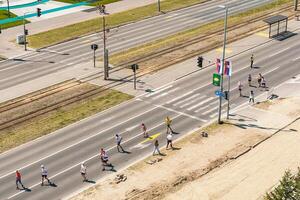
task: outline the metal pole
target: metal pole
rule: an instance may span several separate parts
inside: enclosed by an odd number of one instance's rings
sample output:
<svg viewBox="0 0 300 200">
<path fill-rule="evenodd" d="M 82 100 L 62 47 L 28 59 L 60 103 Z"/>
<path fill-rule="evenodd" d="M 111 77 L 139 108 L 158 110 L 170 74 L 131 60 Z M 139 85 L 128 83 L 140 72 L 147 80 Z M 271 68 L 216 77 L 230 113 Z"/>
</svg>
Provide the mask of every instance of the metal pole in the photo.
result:
<svg viewBox="0 0 300 200">
<path fill-rule="evenodd" d="M 221 75 L 220 90 L 222 94 L 223 92 L 223 74 L 225 62 L 225 55 L 226 45 L 227 29 L 227 23 L 228 9 L 229 8 L 225 7 L 225 14 L 224 31 L 224 36 L 223 47 L 223 51 L 221 67 Z M 219 101 L 218 118 L 218 124 L 219 124 L 223 123 L 221 121 L 221 111 L 222 101 L 222 97 L 220 94 Z"/>
<path fill-rule="evenodd" d="M 298 0 L 294 0 L 294 11 L 297 11 L 298 9 Z"/>
<path fill-rule="evenodd" d="M 229 115 L 230 105 L 230 82 L 231 76 L 228 76 L 228 97 L 227 112 L 227 119 L 229 119 Z"/>
<path fill-rule="evenodd" d="M 107 78 L 107 70 L 108 66 L 105 65 L 107 65 L 106 62 L 107 64 L 106 58 L 107 60 L 106 55 L 106 27 L 105 16 L 103 16 L 103 21 L 102 19 L 103 23 L 103 50 L 104 66 L 104 80 L 107 80 L 108 76 Z"/>
<path fill-rule="evenodd" d="M 160 0 L 158 0 L 158 12 L 161 12 Z"/>
<path fill-rule="evenodd" d="M 24 47 L 26 52 L 27 50 L 27 43 L 26 36 L 27 38 L 26 33 L 26 28 L 25 23 L 26 25 L 25 20 L 25 12 L 23 15 L 23 22 L 24 36 Z"/>
<path fill-rule="evenodd" d="M 94 61 L 93 59 L 94 63 L 94 69 L 96 66 L 96 59 L 95 52 L 96 50 L 94 48 L 93 52 L 94 50 L 93 54 L 95 55 L 93 55 Z"/>
<path fill-rule="evenodd" d="M 136 91 L 136 66 L 134 66 L 134 88 Z"/>
<path fill-rule="evenodd" d="M 9 0 L 7 0 L 7 10 L 9 18 L 10 18 L 10 7 Z"/>
</svg>

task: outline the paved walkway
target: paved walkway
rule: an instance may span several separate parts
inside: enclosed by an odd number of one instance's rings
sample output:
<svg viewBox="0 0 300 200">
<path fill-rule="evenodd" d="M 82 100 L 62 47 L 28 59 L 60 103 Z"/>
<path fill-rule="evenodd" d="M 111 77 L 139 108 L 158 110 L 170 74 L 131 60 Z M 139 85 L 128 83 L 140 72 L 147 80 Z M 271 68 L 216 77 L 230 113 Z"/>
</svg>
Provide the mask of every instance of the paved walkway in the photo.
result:
<svg viewBox="0 0 300 200">
<path fill-rule="evenodd" d="M 61 27 L 80 22 L 99 17 L 99 13 L 95 9 L 91 9 L 93 10 L 81 11 L 72 13 L 60 16 L 49 18 L 49 15 L 45 15 L 40 17 L 38 21 L 31 23 L 26 25 L 28 30 L 29 30 L 29 34 L 34 34 Z M 18 26 L 2 31 L 2 34 L 0 34 L 0 55 L 8 58 L 13 57 L 17 55 L 24 54 L 23 47 L 18 46 L 13 42 L 16 38 L 16 36 L 23 33 L 23 26 Z M 157 2 L 157 0 L 124 0 L 109 4 L 106 7 L 107 12 L 111 14 L 116 13 L 135 8 L 151 4 Z"/>
</svg>

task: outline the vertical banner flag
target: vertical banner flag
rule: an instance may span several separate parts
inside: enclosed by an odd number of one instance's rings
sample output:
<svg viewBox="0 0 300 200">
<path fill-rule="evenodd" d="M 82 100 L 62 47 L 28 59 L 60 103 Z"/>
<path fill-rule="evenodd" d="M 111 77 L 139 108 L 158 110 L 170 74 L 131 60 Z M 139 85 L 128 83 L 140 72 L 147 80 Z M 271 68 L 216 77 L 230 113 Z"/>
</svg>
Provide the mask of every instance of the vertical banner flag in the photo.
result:
<svg viewBox="0 0 300 200">
<path fill-rule="evenodd" d="M 218 57 L 216 60 L 217 72 L 219 74 L 221 74 L 221 61 Z"/>
<path fill-rule="evenodd" d="M 224 74 L 228 76 L 231 76 L 232 72 L 232 66 L 231 61 L 225 61 L 225 65 Z"/>
</svg>

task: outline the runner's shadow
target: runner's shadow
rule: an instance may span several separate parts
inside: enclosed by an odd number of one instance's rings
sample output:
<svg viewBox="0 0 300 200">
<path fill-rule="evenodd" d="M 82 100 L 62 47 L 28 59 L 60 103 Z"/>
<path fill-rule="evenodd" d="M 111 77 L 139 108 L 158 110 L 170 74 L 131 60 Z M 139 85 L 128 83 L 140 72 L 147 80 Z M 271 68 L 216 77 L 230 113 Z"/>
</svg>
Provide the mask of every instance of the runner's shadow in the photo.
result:
<svg viewBox="0 0 300 200">
<path fill-rule="evenodd" d="M 53 187 L 57 187 L 58 186 L 54 183 L 52 182 L 47 186 Z"/>
<path fill-rule="evenodd" d="M 255 69 L 260 69 L 260 67 L 252 67 Z"/>
<path fill-rule="evenodd" d="M 173 147 L 172 151 L 173 150 L 181 150 L 181 148 L 179 147 Z"/>
<path fill-rule="evenodd" d="M 32 190 L 28 188 L 24 187 L 26 188 L 20 189 L 23 190 L 26 192 L 31 192 Z"/>
<path fill-rule="evenodd" d="M 92 180 L 86 180 L 85 182 L 89 183 L 96 184 L 96 182 Z"/>
<path fill-rule="evenodd" d="M 124 150 L 120 153 L 132 154 L 131 153 L 131 152 Z"/>
</svg>

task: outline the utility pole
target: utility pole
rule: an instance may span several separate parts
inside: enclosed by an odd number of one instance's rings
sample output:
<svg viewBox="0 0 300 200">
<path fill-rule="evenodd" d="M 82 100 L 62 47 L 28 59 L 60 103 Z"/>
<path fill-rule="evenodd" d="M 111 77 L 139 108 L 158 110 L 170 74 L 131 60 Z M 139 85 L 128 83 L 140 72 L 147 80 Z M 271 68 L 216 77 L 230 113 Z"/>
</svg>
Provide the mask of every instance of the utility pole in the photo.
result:
<svg viewBox="0 0 300 200">
<path fill-rule="evenodd" d="M 28 30 L 26 30 L 26 26 L 25 23 L 26 25 L 25 20 L 25 12 L 23 15 L 23 24 L 24 38 L 24 50 L 27 51 L 27 40 L 26 37 L 27 39 Z"/>
<path fill-rule="evenodd" d="M 10 18 L 11 17 L 10 14 L 10 7 L 9 0 L 7 0 L 7 7 L 8 17 Z"/>
<path fill-rule="evenodd" d="M 131 67 L 134 73 L 134 88 L 136 91 L 136 72 L 139 68 L 138 64 L 132 64 Z"/>
<path fill-rule="evenodd" d="M 294 0 L 294 11 L 297 11 L 298 9 L 298 0 Z"/>
<path fill-rule="evenodd" d="M 160 0 L 158 0 L 158 12 L 161 12 L 161 9 Z"/>
<path fill-rule="evenodd" d="M 228 100 L 227 105 L 227 119 L 229 119 L 229 115 L 230 105 L 230 83 L 231 75 L 229 71 L 228 78 L 228 94 L 227 98 L 228 96 L 227 102 Z M 231 68 L 232 67 L 228 61 L 229 68 L 230 67 Z M 231 70 L 233 69 L 228 69 Z"/>
<path fill-rule="evenodd" d="M 227 33 L 227 22 L 228 12 L 228 8 L 225 6 L 218 6 L 220 7 L 224 9 L 225 9 L 225 13 L 224 28 L 224 36 L 223 47 L 223 51 L 221 65 L 221 72 L 220 89 L 221 93 L 223 93 L 223 76 L 224 72 L 225 58 L 226 45 Z M 219 124 L 223 123 L 221 121 L 222 101 L 222 97 L 220 94 L 219 98 L 219 102 L 218 117 L 218 124 Z"/>
</svg>

